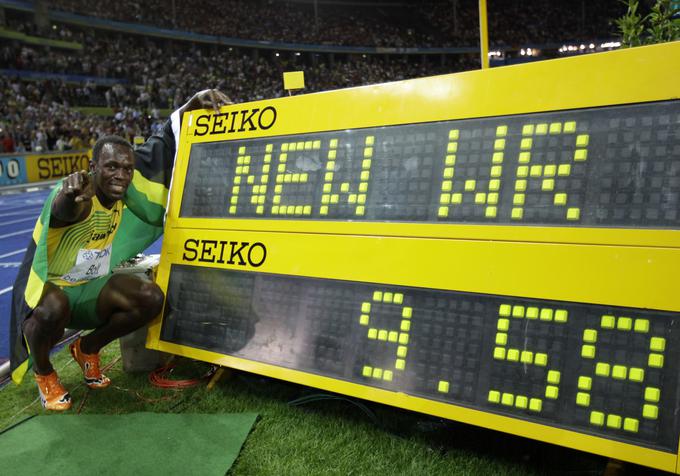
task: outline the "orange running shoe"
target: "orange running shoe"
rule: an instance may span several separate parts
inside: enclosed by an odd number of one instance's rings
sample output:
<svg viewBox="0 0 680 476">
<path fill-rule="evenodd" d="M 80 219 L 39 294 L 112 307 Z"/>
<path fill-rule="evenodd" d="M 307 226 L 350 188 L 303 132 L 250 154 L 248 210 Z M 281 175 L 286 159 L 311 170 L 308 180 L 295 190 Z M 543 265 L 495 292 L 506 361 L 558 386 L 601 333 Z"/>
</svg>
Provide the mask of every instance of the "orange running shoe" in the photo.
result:
<svg viewBox="0 0 680 476">
<path fill-rule="evenodd" d="M 100 364 L 99 354 L 86 354 L 82 352 L 80 346 L 81 338 L 79 338 L 69 346 L 70 351 L 75 361 L 79 364 L 83 371 L 84 379 L 87 386 L 92 389 L 100 389 L 108 387 L 112 381 L 102 373 L 99 366 Z"/>
<path fill-rule="evenodd" d="M 61 384 L 56 371 L 46 375 L 35 374 L 35 380 L 38 386 L 42 406 L 48 410 L 63 411 L 71 408 L 72 403 L 70 395 Z"/>
</svg>

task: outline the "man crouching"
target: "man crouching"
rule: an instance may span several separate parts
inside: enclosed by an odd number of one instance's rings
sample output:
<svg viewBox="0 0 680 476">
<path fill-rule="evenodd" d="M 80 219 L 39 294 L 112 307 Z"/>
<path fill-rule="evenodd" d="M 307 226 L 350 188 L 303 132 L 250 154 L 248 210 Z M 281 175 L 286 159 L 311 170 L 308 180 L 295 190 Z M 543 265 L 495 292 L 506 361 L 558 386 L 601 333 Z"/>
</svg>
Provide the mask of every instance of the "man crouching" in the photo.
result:
<svg viewBox="0 0 680 476">
<path fill-rule="evenodd" d="M 95 144 L 89 173 L 81 170 L 68 176 L 52 202 L 47 239 L 47 281 L 37 305 L 21 327 L 32 356 L 35 376 L 43 406 L 50 410 L 65 410 L 71 408 L 71 397 L 61 384 L 49 358 L 49 351 L 62 338 L 65 328 L 95 329 L 69 346 L 71 353 L 82 369 L 86 385 L 93 389 L 105 388 L 112 382 L 100 370 L 99 352 L 106 345 L 116 339 L 146 325 L 158 315 L 162 307 L 164 296 L 158 285 L 127 274 L 115 275 L 110 273 L 112 243 L 120 225 L 123 212 L 123 199 L 132 180 L 135 167 L 135 158 L 132 146 L 125 140 L 116 136 L 104 136 Z"/>
</svg>

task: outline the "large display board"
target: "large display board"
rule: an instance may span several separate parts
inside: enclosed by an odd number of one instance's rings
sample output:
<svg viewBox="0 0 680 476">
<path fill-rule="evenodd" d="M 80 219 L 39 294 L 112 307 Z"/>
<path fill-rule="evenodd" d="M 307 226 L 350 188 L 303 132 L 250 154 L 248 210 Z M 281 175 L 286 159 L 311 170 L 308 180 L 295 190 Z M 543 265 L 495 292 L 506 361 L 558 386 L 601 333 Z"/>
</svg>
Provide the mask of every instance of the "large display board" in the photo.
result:
<svg viewBox="0 0 680 476">
<path fill-rule="evenodd" d="M 168 292 L 163 316 L 151 329 L 148 345 L 158 349 L 342 393 L 546 441 L 678 473 L 680 306 L 676 275 L 680 265 L 680 96 L 680 43 L 672 44 L 231 106 L 216 114 L 201 110 L 185 115 L 170 201 L 158 283 Z"/>
</svg>

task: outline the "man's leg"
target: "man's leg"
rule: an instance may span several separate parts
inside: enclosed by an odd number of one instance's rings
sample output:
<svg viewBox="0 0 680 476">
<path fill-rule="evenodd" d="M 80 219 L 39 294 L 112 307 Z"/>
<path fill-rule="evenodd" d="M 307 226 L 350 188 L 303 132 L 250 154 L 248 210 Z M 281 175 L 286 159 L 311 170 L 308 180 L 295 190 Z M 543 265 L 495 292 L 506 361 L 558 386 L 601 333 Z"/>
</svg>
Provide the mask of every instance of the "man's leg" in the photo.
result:
<svg viewBox="0 0 680 476">
<path fill-rule="evenodd" d="M 66 325 L 70 318 L 70 309 L 68 296 L 58 287 L 50 283 L 46 283 L 39 303 L 28 318 L 23 322 L 22 329 L 31 353 L 35 375 L 35 379 L 38 386 L 42 405 L 48 410 L 68 410 L 71 406 L 71 397 L 61 384 L 55 371 L 49 359 L 49 352 L 63 335 Z"/>
<path fill-rule="evenodd" d="M 156 317 L 161 312 L 164 296 L 162 290 L 154 283 L 142 280 L 132 275 L 116 274 L 111 277 L 101 291 L 96 304 L 96 312 L 99 319 L 103 324 L 81 339 L 80 348 L 84 354 L 96 354 L 105 346 L 112 341 L 144 326 Z"/>
<path fill-rule="evenodd" d="M 23 332 L 26 339 L 32 356 L 35 373 L 39 375 L 48 375 L 54 371 L 49 359 L 49 353 L 52 348 L 64 334 L 65 327 L 70 318 L 70 310 L 68 297 L 57 285 L 47 282 L 39 303 L 30 316 L 23 324 Z"/>
</svg>

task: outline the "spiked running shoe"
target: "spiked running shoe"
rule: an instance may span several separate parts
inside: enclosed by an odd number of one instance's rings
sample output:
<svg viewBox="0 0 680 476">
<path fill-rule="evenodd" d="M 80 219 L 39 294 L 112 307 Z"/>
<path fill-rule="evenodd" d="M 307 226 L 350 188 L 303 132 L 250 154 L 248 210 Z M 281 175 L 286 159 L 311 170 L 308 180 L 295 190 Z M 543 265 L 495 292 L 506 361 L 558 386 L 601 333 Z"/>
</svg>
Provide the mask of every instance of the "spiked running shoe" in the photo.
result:
<svg viewBox="0 0 680 476">
<path fill-rule="evenodd" d="M 69 347 L 71 354 L 76 362 L 78 363 L 83 371 L 84 379 L 87 386 L 92 389 L 100 389 L 108 387 L 112 381 L 102 373 L 99 366 L 100 364 L 99 354 L 86 354 L 82 352 L 80 347 L 81 337 L 73 343 Z"/>
<path fill-rule="evenodd" d="M 56 372 L 56 370 L 47 375 L 41 375 L 35 374 L 35 380 L 38 386 L 39 393 L 42 406 L 47 410 L 64 411 L 71 408 L 72 403 L 70 395 L 61 384 Z"/>
</svg>

